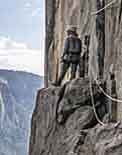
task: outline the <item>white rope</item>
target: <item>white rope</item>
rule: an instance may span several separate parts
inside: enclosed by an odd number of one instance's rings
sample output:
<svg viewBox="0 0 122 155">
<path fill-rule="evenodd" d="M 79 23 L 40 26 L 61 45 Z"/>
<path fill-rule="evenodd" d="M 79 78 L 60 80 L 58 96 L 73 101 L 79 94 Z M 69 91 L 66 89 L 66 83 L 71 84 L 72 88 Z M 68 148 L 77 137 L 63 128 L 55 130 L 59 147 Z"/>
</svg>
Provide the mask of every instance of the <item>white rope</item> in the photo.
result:
<svg viewBox="0 0 122 155">
<path fill-rule="evenodd" d="M 93 94 L 92 85 L 91 78 L 88 79 L 90 79 L 89 86 L 90 90 L 91 100 L 93 108 L 94 114 L 96 118 L 96 119 L 100 125 L 101 124 L 102 126 L 106 125 L 100 120 L 96 111 L 94 100 Z M 90 72 L 91 74 L 91 69 Z"/>
<path fill-rule="evenodd" d="M 106 97 L 115 102 L 117 102 L 122 103 L 122 100 L 115 98 L 112 97 L 104 91 L 104 90 L 100 85 L 98 81 L 95 77 L 95 75 L 94 78 L 94 79 L 97 85 L 101 91 Z M 94 76 L 93 70 L 91 67 L 92 76 L 93 74 Z"/>
<path fill-rule="evenodd" d="M 116 98 L 111 97 L 110 95 L 105 92 L 103 88 L 99 85 L 98 81 L 95 79 L 96 83 L 97 84 L 99 88 L 106 97 L 115 102 L 117 102 L 122 103 L 122 100 L 120 100 Z"/>
<path fill-rule="evenodd" d="M 122 100 L 116 98 L 111 97 L 109 94 L 106 93 L 103 88 L 99 85 L 99 83 L 98 83 L 97 79 L 95 79 L 96 83 L 101 91 L 103 92 L 103 94 L 111 100 L 115 102 L 119 102 L 119 103 L 122 103 Z M 106 5 L 105 5 L 105 7 L 102 8 L 103 8 L 95 12 L 91 12 L 91 15 L 95 15 L 99 13 L 102 11 L 107 8 L 116 2 L 117 0 L 113 0 Z M 92 71 L 92 70 L 91 70 Z M 92 72 L 93 73 L 93 72 Z"/>
<path fill-rule="evenodd" d="M 96 15 L 109 7 L 117 1 L 118 0 L 112 0 L 112 1 L 105 5 L 104 7 L 97 11 L 93 12 L 91 12 L 91 15 Z"/>
</svg>

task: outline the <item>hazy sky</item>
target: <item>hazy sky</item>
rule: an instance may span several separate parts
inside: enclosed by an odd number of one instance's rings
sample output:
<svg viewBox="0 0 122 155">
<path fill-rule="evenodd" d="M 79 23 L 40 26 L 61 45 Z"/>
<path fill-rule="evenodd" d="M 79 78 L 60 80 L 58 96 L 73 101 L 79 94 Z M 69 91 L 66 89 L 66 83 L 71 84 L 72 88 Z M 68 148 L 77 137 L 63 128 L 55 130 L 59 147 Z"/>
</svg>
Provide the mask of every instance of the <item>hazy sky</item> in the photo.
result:
<svg viewBox="0 0 122 155">
<path fill-rule="evenodd" d="M 44 41 L 44 1 L 46 0 L 0 0 L 0 20 L 1 18 L 0 27 L 0 69 L 4 68 L 20 70 L 26 70 L 31 72 L 31 68 L 32 68 L 32 72 L 34 72 L 42 75 L 43 73 L 42 69 L 43 65 L 43 58 L 42 60 L 44 49 L 44 45 L 43 47 Z M 35 67 L 35 72 L 34 70 Z"/>
</svg>

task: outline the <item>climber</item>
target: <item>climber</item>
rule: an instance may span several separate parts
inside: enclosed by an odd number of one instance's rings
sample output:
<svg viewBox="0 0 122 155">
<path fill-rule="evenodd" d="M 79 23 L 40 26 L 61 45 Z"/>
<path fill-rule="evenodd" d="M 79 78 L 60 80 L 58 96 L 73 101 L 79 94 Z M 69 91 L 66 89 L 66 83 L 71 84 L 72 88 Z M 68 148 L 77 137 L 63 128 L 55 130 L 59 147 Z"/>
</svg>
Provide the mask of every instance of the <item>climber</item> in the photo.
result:
<svg viewBox="0 0 122 155">
<path fill-rule="evenodd" d="M 70 66 L 71 68 L 71 75 L 70 80 L 74 79 L 76 75 L 77 68 L 79 64 L 80 60 L 80 55 L 82 50 L 80 49 L 82 49 L 82 45 L 81 41 L 78 36 L 77 32 L 77 28 L 74 26 L 70 27 L 67 31 L 67 36 L 68 36 L 65 41 L 64 47 L 63 54 L 61 58 L 61 65 L 60 74 L 58 79 L 55 83 L 56 86 L 59 86 L 61 83 L 65 75 L 69 68 Z"/>
</svg>

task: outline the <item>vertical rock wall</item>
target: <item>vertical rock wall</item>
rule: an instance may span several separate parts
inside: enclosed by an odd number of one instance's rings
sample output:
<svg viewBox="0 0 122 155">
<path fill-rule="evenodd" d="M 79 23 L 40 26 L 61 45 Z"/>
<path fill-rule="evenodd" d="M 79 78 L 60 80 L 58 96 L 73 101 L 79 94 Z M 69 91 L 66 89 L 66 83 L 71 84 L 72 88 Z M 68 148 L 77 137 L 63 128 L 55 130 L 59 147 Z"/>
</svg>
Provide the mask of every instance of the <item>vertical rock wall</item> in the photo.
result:
<svg viewBox="0 0 122 155">
<path fill-rule="evenodd" d="M 98 75 L 98 55 L 104 56 L 104 81 L 107 81 L 107 88 L 103 87 L 107 93 L 111 93 L 115 97 L 113 93 L 114 91 L 115 83 L 117 84 L 116 89 L 119 100 L 122 100 L 122 64 L 121 66 L 122 58 L 122 22 L 121 18 L 122 10 L 122 0 L 117 0 L 103 11 L 97 15 L 92 13 L 111 3 L 111 0 L 46 0 L 46 42 L 45 65 L 45 85 L 47 86 L 49 82 L 57 79 L 60 65 L 60 57 L 63 46 L 63 42 L 66 36 L 65 29 L 66 31 L 68 25 L 76 25 L 78 28 L 78 32 L 81 39 L 84 40 L 84 36 L 89 33 L 90 37 L 90 43 L 89 76 L 92 77 L 93 98 L 99 119 L 105 123 L 103 127 L 99 125 L 95 126 L 98 122 L 94 114 L 93 106 L 91 106 L 91 91 L 89 78 L 81 78 L 73 80 L 60 87 L 51 86 L 38 92 L 36 107 L 33 114 L 32 123 L 29 154 L 32 155 L 95 155 L 121 155 L 122 153 L 122 123 L 108 123 L 109 117 L 107 116 L 102 120 L 103 116 L 107 112 L 109 100 L 105 96 L 96 84 L 96 80 L 94 80 Z M 122 120 L 122 102 L 118 102 L 117 113 L 118 120 Z M 114 70 L 116 82 L 110 74 L 110 70 Z M 115 102 L 112 109 L 115 113 Z M 111 86 L 112 90 L 110 91 Z"/>
<path fill-rule="evenodd" d="M 45 79 L 45 86 L 48 86 L 48 79 L 51 77 L 49 76 L 51 72 L 50 70 L 51 70 L 49 67 L 50 61 L 48 61 L 54 59 L 52 58 L 51 57 L 52 53 L 54 49 L 53 48 L 54 33 L 55 21 L 55 0 L 46 0 L 46 6 L 45 4 L 46 8 L 45 6 L 46 12 L 46 32 L 45 47 L 45 67 L 44 65 L 45 76 L 44 81 Z M 51 54 L 50 56 L 50 52 L 51 50 Z"/>
<path fill-rule="evenodd" d="M 122 63 L 122 56 L 121 58 L 122 52 L 122 42 L 121 44 L 122 36 L 122 24 L 121 11 L 122 7 L 121 0 L 118 0 L 118 1 L 106 10 L 105 23 L 105 44 L 106 42 L 105 49 L 105 72 L 104 74 L 106 78 L 108 77 L 108 73 L 110 69 L 111 64 L 113 64 L 113 70 L 114 68 L 117 84 L 117 90 L 118 98 L 121 99 L 122 99 L 122 66 L 121 61 Z M 118 120 L 121 120 L 122 118 L 122 103 L 118 103 Z M 106 4 L 107 3 L 110 1 L 106 0 Z"/>
<path fill-rule="evenodd" d="M 104 10 L 105 17 L 102 22 L 104 22 L 104 28 L 105 34 L 104 38 L 100 39 L 96 34 L 98 30 L 96 24 L 97 15 L 91 15 L 91 12 L 97 11 L 97 4 L 100 3 L 105 3 L 105 5 L 111 2 L 110 0 L 74 0 L 47 0 L 46 6 L 47 8 L 46 10 L 47 14 L 46 33 L 47 37 L 46 38 L 46 53 L 45 62 L 46 66 L 45 73 L 45 82 L 46 84 L 58 78 L 60 56 L 62 51 L 63 45 L 63 41 L 66 35 L 65 30 L 66 30 L 68 25 L 76 25 L 78 28 L 78 33 L 82 40 L 84 39 L 84 35 L 89 33 L 91 37 L 90 42 L 90 58 L 89 63 L 91 67 L 92 73 L 88 73 L 94 78 L 98 77 L 97 76 L 98 71 L 97 58 L 97 53 L 99 48 L 103 48 L 100 50 L 105 52 L 104 67 L 104 77 L 108 82 L 109 85 L 109 72 L 112 65 L 115 72 L 115 74 L 117 82 L 117 90 L 118 98 L 121 99 L 122 93 L 122 64 L 121 66 L 122 59 L 121 54 L 122 56 L 122 42 L 121 44 L 122 36 L 122 29 L 121 10 L 122 6 L 121 4 L 121 0 L 117 0 L 117 1 L 107 8 Z M 122 113 L 121 111 L 122 107 L 122 103 L 118 103 L 118 119 L 122 119 Z M 104 47 L 101 45 L 105 43 Z"/>
</svg>

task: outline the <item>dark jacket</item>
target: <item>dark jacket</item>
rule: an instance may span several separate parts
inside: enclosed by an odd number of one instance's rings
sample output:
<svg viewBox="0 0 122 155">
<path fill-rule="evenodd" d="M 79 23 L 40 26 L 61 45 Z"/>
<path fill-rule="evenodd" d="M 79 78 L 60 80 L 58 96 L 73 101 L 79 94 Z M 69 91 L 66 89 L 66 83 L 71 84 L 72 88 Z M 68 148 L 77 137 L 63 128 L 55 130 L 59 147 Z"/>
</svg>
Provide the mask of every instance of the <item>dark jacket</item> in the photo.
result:
<svg viewBox="0 0 122 155">
<path fill-rule="evenodd" d="M 74 36 L 70 36 L 65 40 L 63 53 L 62 60 L 62 61 L 72 63 L 78 63 L 80 60 L 80 56 L 82 48 L 82 44 L 80 39 L 78 37 Z"/>
</svg>

